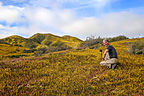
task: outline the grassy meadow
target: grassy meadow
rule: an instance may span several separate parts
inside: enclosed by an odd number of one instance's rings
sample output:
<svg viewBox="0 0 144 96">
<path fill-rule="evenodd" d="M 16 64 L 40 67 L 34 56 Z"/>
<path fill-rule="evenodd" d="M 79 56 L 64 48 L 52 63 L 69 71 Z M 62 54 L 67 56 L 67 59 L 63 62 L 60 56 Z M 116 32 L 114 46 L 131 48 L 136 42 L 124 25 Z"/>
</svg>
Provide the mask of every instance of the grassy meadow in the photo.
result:
<svg viewBox="0 0 144 96">
<path fill-rule="evenodd" d="M 129 39 L 127 40 L 118 41 L 110 43 L 116 48 L 118 54 L 119 64 L 115 70 L 110 69 L 107 67 L 101 67 L 99 64 L 101 60 L 101 54 L 98 50 L 101 49 L 105 50 L 105 47 L 101 47 L 99 49 L 90 49 L 74 50 L 68 50 L 49 53 L 42 56 L 32 56 L 33 53 L 22 53 L 23 47 L 14 46 L 16 47 L 4 44 L 0 44 L 0 56 L 1 54 L 0 61 L 0 96 L 58 96 L 56 95 L 63 96 L 120 96 L 144 96 L 144 57 L 143 55 L 135 55 L 129 53 L 129 42 L 134 42 L 139 39 Z M 9 56 L 17 54 L 25 56 L 16 58 L 9 58 Z M 140 40 L 144 41 L 144 38 L 140 38 Z"/>
</svg>

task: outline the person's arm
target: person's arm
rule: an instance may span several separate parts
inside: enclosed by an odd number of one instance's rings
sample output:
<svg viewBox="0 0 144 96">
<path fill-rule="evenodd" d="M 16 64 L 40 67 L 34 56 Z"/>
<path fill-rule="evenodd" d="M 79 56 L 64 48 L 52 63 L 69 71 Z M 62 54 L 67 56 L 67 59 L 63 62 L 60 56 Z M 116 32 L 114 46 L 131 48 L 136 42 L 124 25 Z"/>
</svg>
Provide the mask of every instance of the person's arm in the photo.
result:
<svg viewBox="0 0 144 96">
<path fill-rule="evenodd" d="M 103 55 L 102 59 L 105 60 L 105 57 L 108 51 L 108 49 L 106 49 L 103 54 Z"/>
</svg>

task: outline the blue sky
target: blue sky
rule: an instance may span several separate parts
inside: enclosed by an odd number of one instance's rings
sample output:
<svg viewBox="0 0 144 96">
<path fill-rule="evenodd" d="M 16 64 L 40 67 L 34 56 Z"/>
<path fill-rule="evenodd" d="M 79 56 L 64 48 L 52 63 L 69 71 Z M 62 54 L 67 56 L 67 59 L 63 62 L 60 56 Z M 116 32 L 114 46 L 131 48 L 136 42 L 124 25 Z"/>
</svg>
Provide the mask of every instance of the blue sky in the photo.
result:
<svg viewBox="0 0 144 96">
<path fill-rule="evenodd" d="M 144 37 L 144 27 L 143 29 L 144 23 L 144 0 L 0 0 L 0 38 L 3 38 L 12 35 L 19 35 L 25 37 L 29 37 L 37 33 L 50 33 L 61 36 L 65 35 L 69 35 L 77 37 L 84 40 L 87 37 L 92 35 L 98 37 L 98 36 L 105 37 L 112 37 L 120 35 L 124 35 L 130 37 L 130 38 L 137 37 Z"/>
</svg>

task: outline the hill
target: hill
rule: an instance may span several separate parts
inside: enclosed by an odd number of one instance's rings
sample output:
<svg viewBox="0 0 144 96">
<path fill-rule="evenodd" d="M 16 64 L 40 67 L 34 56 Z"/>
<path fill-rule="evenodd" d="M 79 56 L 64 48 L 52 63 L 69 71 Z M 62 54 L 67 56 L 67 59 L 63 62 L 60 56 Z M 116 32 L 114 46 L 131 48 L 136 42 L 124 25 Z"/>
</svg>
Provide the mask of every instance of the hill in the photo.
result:
<svg viewBox="0 0 144 96">
<path fill-rule="evenodd" d="M 81 43 L 83 41 L 75 37 L 69 36 L 64 36 L 62 37 L 51 34 L 42 34 L 38 33 L 29 38 L 24 38 L 20 36 L 15 35 L 2 39 L 0 39 L 0 44 L 6 44 L 11 45 L 24 47 L 29 48 L 40 48 L 53 46 L 56 47 L 64 47 L 77 48 Z"/>
<path fill-rule="evenodd" d="M 42 34 L 38 33 L 38 34 L 33 35 L 35 36 L 30 37 L 30 39 L 40 44 L 38 47 L 44 47 L 44 46 L 48 47 L 52 46 L 59 47 L 64 47 L 62 46 L 66 47 L 77 48 L 83 41 L 75 37 L 69 36 L 64 36 L 62 37 L 50 34 Z"/>
<path fill-rule="evenodd" d="M 24 96 L 31 95 L 44 96 L 46 95 L 51 96 L 55 96 L 59 95 L 64 96 L 93 96 L 144 96 L 143 90 L 144 78 L 143 72 L 144 68 L 144 55 L 138 55 L 130 54 L 128 50 L 129 50 L 129 44 L 136 41 L 140 40 L 144 41 L 144 38 L 140 38 L 136 39 L 129 39 L 110 43 L 116 48 L 118 53 L 119 63 L 118 67 L 114 71 L 106 67 L 101 67 L 99 64 L 101 60 L 101 55 L 98 49 L 88 49 L 69 51 L 68 50 L 64 51 L 49 53 L 42 56 L 36 57 L 30 57 L 12 58 L 14 59 L 8 58 L 1 58 L 0 65 L 0 95 L 3 96 L 15 95 Z M 105 47 L 100 47 L 100 49 L 105 49 Z"/>
<path fill-rule="evenodd" d="M 18 46 L 30 48 L 34 48 L 34 47 L 38 46 L 38 43 L 30 40 L 30 39 L 25 38 L 17 35 L 14 35 L 9 37 L 1 39 L 0 40 L 1 45 L 2 44 L 6 44 L 14 46 Z"/>
</svg>

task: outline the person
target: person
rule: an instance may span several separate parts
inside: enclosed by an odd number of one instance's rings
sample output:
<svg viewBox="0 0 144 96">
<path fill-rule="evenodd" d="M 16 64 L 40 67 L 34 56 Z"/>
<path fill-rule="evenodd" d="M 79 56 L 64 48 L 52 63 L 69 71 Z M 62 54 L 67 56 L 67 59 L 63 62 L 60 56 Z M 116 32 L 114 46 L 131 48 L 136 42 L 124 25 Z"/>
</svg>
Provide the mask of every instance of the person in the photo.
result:
<svg viewBox="0 0 144 96">
<path fill-rule="evenodd" d="M 107 47 L 103 54 L 102 59 L 102 61 L 100 63 L 101 66 L 107 66 L 112 69 L 115 69 L 117 65 L 118 59 L 117 53 L 115 48 L 111 45 L 110 45 L 108 40 L 104 39 L 103 42 L 104 46 L 106 46 Z"/>
</svg>

